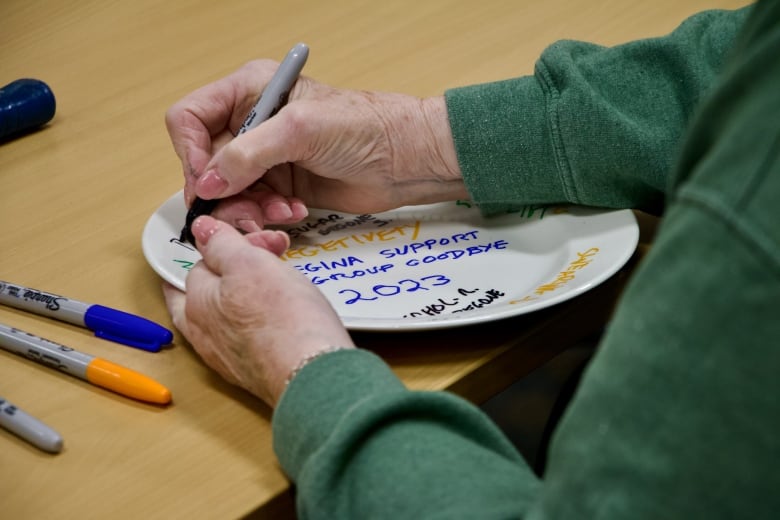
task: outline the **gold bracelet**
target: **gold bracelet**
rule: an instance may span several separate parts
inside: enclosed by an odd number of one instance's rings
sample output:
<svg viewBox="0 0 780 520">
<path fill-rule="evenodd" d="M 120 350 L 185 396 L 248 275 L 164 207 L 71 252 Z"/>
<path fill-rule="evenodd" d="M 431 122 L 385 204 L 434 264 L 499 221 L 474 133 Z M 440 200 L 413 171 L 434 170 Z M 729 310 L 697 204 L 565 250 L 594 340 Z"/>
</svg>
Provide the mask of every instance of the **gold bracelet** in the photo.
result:
<svg viewBox="0 0 780 520">
<path fill-rule="evenodd" d="M 338 351 L 351 349 L 351 347 L 337 346 L 332 346 L 317 352 L 315 352 L 304 357 L 290 373 L 285 382 L 285 386 L 289 385 L 290 383 L 305 366 L 315 359 L 323 355 Z"/>
</svg>

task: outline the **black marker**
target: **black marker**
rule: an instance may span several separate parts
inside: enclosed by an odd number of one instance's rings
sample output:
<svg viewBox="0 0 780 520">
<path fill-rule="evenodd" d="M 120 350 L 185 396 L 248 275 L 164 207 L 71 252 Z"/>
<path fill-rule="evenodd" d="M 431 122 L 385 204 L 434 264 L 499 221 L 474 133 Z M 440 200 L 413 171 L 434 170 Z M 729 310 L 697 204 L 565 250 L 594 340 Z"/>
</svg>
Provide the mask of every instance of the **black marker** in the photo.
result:
<svg viewBox="0 0 780 520">
<path fill-rule="evenodd" d="M 274 115 L 287 101 L 288 95 L 307 60 L 309 51 L 308 46 L 302 43 L 298 43 L 288 53 L 266 87 L 255 105 L 246 118 L 236 135 L 240 135 L 254 128 Z M 211 213 L 218 203 L 219 199 L 205 200 L 196 197 L 186 216 L 185 223 L 180 236 L 180 242 L 188 241 L 195 245 L 195 240 L 191 230 L 192 224 L 197 217 Z"/>
<path fill-rule="evenodd" d="M 191 206 L 187 212 L 185 220 L 185 224 L 181 232 L 179 239 L 180 242 L 188 242 L 195 245 L 195 239 L 191 229 L 192 224 L 196 218 L 202 215 L 208 215 L 214 210 L 218 203 L 219 199 L 206 200 L 196 197 Z"/>
</svg>

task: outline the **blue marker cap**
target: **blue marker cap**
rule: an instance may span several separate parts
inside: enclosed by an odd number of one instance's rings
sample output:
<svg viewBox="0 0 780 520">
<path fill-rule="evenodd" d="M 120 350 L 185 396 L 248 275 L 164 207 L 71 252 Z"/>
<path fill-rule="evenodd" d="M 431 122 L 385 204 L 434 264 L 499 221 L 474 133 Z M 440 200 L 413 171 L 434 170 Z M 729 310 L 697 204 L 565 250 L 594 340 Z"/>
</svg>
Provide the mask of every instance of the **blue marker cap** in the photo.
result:
<svg viewBox="0 0 780 520">
<path fill-rule="evenodd" d="M 171 343 L 173 339 L 173 335 L 171 331 L 147 319 L 131 314 L 99 305 L 91 305 L 84 315 L 84 322 L 87 327 L 95 332 L 95 336 L 151 352 L 159 352 L 162 346 Z"/>
<path fill-rule="evenodd" d="M 16 136 L 45 124 L 53 118 L 56 110 L 56 103 L 53 93 L 46 83 L 35 79 L 19 79 L 5 86 L 0 89 L 0 140 L 10 137 Z"/>
</svg>

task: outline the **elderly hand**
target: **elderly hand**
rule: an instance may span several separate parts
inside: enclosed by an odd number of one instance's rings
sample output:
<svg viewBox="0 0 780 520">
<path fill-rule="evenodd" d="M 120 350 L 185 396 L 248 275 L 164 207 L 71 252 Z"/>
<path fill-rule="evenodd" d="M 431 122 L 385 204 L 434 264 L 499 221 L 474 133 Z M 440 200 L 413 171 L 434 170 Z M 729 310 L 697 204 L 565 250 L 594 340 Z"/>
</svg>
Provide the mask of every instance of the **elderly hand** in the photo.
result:
<svg viewBox="0 0 780 520">
<path fill-rule="evenodd" d="M 306 206 L 360 213 L 378 212 L 409 204 L 420 204 L 467 197 L 457 160 L 443 97 L 423 99 L 399 94 L 363 92 L 336 89 L 303 77 L 299 78 L 290 94 L 290 101 L 272 118 L 236 138 L 232 138 L 278 65 L 272 61 L 252 61 L 238 71 L 189 95 L 168 110 L 166 123 L 174 147 L 182 162 L 185 176 L 185 197 L 190 203 L 196 194 L 204 199 L 225 198 L 213 215 L 249 232 L 258 230 L 265 223 L 287 223 L 297 221 L 306 216 Z"/>
<path fill-rule="evenodd" d="M 353 342 L 336 314 L 319 290 L 301 274 L 277 257 L 290 245 L 287 235 L 278 231 L 263 230 L 243 236 L 230 226 L 211 217 L 203 216 L 194 221 L 193 230 L 203 260 L 197 263 L 188 275 L 185 294 L 169 285 L 165 287 L 166 301 L 174 323 L 206 363 L 231 383 L 239 385 L 274 406 L 284 390 L 286 379 L 303 359 L 334 346 L 353 347 Z"/>
</svg>

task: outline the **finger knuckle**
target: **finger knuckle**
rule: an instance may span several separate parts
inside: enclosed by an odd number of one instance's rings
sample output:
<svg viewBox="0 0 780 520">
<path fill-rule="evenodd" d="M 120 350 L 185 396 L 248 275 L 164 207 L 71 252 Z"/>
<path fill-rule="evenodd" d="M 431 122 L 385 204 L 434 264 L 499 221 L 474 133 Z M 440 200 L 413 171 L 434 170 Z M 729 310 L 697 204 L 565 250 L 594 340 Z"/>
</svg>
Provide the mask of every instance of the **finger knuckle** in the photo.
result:
<svg viewBox="0 0 780 520">
<path fill-rule="evenodd" d="M 246 172 L 252 169 L 254 162 L 254 155 L 255 157 L 254 147 L 242 140 L 238 139 L 229 143 L 224 149 L 223 156 L 237 172 Z"/>
</svg>

